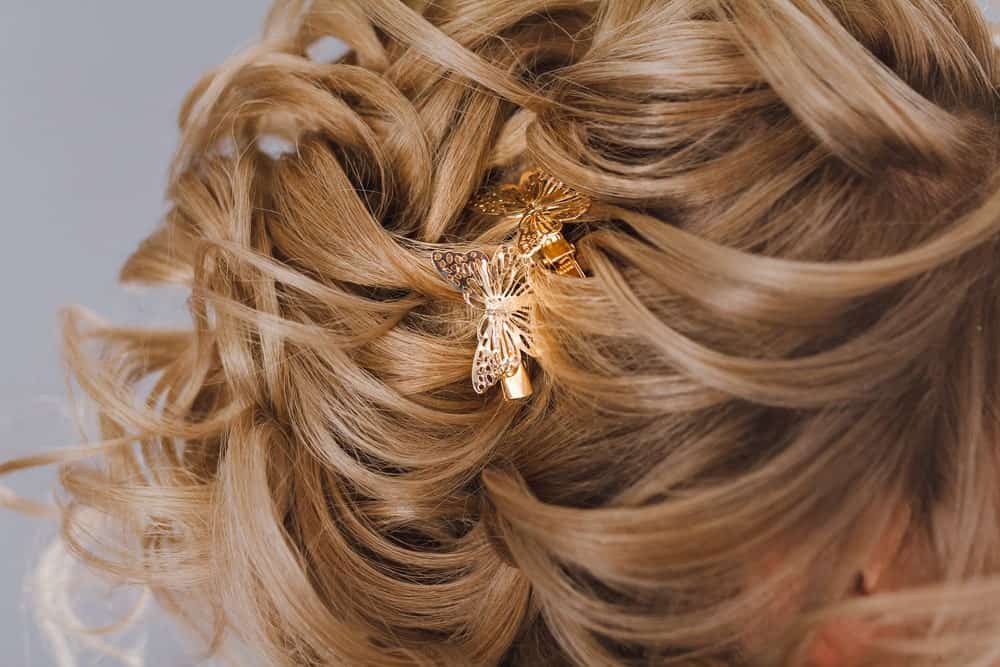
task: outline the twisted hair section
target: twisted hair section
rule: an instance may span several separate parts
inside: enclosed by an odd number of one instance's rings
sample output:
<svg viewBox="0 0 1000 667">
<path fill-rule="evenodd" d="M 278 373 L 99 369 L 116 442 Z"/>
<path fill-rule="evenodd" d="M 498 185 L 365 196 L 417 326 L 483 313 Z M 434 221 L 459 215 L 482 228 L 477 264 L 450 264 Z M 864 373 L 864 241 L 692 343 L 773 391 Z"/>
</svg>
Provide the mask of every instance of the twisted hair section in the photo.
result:
<svg viewBox="0 0 1000 667">
<path fill-rule="evenodd" d="M 997 499 L 1000 311 L 997 56 L 985 23 L 972 1 L 510 0 L 278 0 L 258 44 L 203 76 L 183 103 L 166 219 L 124 265 L 124 282 L 190 289 L 191 328 L 173 331 L 117 327 L 71 311 L 66 318 L 65 350 L 78 384 L 100 414 L 100 443 L 64 455 L 64 537 L 81 558 L 153 591 L 163 603 L 205 631 L 210 648 L 235 635 L 271 665 L 791 665 L 822 618 L 839 613 L 910 629 L 878 663 L 972 665 L 997 654 L 1000 533 Z M 435 249 L 491 246 L 512 231 L 512 223 L 471 212 L 466 205 L 483 186 L 508 182 L 535 165 L 595 200 L 587 218 L 567 228 L 589 277 L 542 276 L 535 288 L 535 395 L 523 404 L 474 395 L 467 380 L 476 324 L 430 260 Z M 919 588 L 848 601 L 852 576 L 896 504 L 913 509 L 906 539 L 923 564 Z M 114 540 L 84 532 L 74 509 L 100 510 L 118 526 Z M 341 39 L 350 50 L 332 63 L 311 59 L 309 47 L 325 36 Z M 290 149 L 278 158 L 257 150 L 262 137 L 279 137 Z"/>
</svg>

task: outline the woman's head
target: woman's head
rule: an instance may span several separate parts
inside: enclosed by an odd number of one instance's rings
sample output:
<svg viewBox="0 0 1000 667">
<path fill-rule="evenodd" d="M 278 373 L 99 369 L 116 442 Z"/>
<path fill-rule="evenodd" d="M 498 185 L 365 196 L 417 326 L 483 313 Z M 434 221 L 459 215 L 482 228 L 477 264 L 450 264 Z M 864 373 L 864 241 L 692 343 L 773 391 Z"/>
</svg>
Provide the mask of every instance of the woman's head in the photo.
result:
<svg viewBox="0 0 1000 667">
<path fill-rule="evenodd" d="M 70 500 L 65 536 L 83 557 L 148 587 L 215 638 L 234 635 L 274 665 L 508 665 L 787 664 L 802 657 L 920 665 L 924 655 L 962 667 L 1000 656 L 996 607 L 1000 542 L 997 499 L 1000 311 L 997 56 L 979 11 L 967 0 L 840 2 L 810 0 L 316 1 L 275 3 L 260 44 L 205 76 L 185 101 L 166 220 L 124 266 L 126 282 L 189 286 L 193 327 L 182 331 L 145 331 L 68 318 L 66 351 L 83 389 L 99 408 L 104 451 L 98 466 L 67 464 L 61 478 Z M 467 206 L 482 186 L 511 181 L 537 166 L 594 199 L 587 221 L 566 228 L 588 277 L 542 276 L 534 287 L 535 394 L 520 403 L 472 393 L 468 380 L 476 322 L 430 261 L 435 250 L 493 245 L 512 228 Z M 97 542 L 74 521 L 73 507 L 90 507 L 112 517 L 119 540 Z M 331 35 L 352 49 L 335 63 L 311 60 L 309 47 Z M 892 659 L 862 645 L 868 635 L 899 643 Z M 278 137 L 289 149 L 276 157 L 258 150 L 261 137 Z"/>
</svg>

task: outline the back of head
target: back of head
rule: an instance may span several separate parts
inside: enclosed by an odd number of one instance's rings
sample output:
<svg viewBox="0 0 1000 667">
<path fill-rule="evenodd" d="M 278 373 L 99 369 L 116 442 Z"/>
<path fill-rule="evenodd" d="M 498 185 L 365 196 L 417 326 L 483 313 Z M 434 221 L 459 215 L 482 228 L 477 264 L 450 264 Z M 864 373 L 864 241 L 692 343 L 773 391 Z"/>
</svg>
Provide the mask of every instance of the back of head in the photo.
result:
<svg viewBox="0 0 1000 667">
<path fill-rule="evenodd" d="M 185 101 L 166 221 L 125 265 L 124 281 L 189 286 L 192 330 L 140 331 L 69 317 L 65 345 L 79 382 L 101 411 L 103 453 L 98 466 L 68 463 L 61 478 L 74 507 L 90 507 L 113 518 L 120 540 L 96 546 L 68 512 L 65 537 L 82 557 L 147 586 L 181 615 L 215 622 L 209 638 L 232 634 L 274 665 L 513 665 L 793 664 L 829 614 L 863 619 L 898 644 L 878 663 L 971 665 L 997 653 L 1000 534 L 997 493 L 1000 311 L 998 149 L 1000 62 L 972 0 L 767 0 L 408 0 L 278 0 L 259 45 L 206 75 Z M 534 288 L 535 394 L 521 403 L 472 393 L 468 381 L 477 325 L 429 259 L 436 249 L 495 244 L 512 228 L 466 206 L 481 187 L 508 182 L 536 166 L 594 200 L 588 219 L 566 228 L 588 277 L 542 276 Z M 901 510 L 905 581 L 882 595 L 852 596 L 854 578 Z M 351 49 L 333 63 L 308 57 L 317 41 L 332 35 Z M 289 148 L 274 156 L 258 149 L 263 136 Z M 103 342 L 98 363 L 86 348 Z"/>
</svg>

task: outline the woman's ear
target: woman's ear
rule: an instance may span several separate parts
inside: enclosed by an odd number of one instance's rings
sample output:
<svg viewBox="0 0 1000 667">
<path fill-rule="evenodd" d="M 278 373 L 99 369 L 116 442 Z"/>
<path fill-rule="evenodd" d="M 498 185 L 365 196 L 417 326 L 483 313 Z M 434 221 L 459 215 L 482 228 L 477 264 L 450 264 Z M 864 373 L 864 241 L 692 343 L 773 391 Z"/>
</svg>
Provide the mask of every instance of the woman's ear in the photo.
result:
<svg viewBox="0 0 1000 667">
<path fill-rule="evenodd" d="M 906 560 L 900 558 L 912 514 L 907 506 L 902 506 L 893 513 L 883 529 L 877 542 L 857 575 L 854 593 L 858 595 L 868 595 L 881 591 L 887 591 L 905 584 L 907 574 L 900 571 L 900 564 Z M 829 622 L 819 630 L 809 653 L 805 664 L 809 667 L 841 667 L 855 663 L 865 655 L 867 643 L 873 639 L 876 631 L 874 627 L 863 621 L 850 620 L 834 621 Z"/>
<path fill-rule="evenodd" d="M 904 579 L 903 574 L 893 570 L 893 564 L 897 562 L 910 524 L 911 512 L 907 505 L 900 505 L 882 531 L 879 539 L 866 561 L 860 574 L 860 593 L 870 594 L 880 590 L 889 590 Z"/>
</svg>

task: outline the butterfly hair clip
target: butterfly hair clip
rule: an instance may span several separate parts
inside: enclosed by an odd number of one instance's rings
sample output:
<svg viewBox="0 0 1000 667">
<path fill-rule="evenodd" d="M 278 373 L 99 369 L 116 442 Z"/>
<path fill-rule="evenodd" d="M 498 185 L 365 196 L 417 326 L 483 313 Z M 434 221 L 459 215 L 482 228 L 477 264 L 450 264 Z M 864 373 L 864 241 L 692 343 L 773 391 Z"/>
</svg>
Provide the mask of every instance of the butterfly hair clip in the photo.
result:
<svg viewBox="0 0 1000 667">
<path fill-rule="evenodd" d="M 525 368 L 525 356 L 534 356 L 530 331 L 530 285 L 528 279 L 526 262 L 509 246 L 501 246 L 491 258 L 478 249 L 468 252 L 437 251 L 433 255 L 433 262 L 437 270 L 454 288 L 462 293 L 466 303 L 481 313 L 477 334 L 478 342 L 473 361 L 471 374 L 473 387 L 477 394 L 482 394 L 500 381 L 504 394 L 508 400 L 525 398 L 533 392 L 530 378 Z"/>
<path fill-rule="evenodd" d="M 535 261 L 540 260 L 545 267 L 559 274 L 584 277 L 584 273 L 575 258 L 575 246 L 562 235 L 563 223 L 578 221 L 591 207 L 591 198 L 573 190 L 558 180 L 538 170 L 524 172 L 518 185 L 506 184 L 488 189 L 473 200 L 472 206 L 482 214 L 518 218 L 518 229 L 515 247 L 522 257 Z"/>
</svg>

